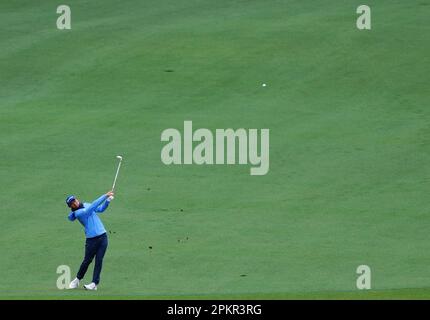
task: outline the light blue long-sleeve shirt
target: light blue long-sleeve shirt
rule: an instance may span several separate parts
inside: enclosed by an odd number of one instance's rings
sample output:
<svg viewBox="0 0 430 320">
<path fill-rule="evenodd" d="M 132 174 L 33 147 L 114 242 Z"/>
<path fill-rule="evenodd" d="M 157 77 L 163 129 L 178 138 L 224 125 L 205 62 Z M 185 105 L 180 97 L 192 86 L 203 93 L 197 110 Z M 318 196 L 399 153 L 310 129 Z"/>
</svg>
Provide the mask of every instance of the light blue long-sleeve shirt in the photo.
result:
<svg viewBox="0 0 430 320">
<path fill-rule="evenodd" d="M 102 222 L 97 213 L 103 213 L 109 205 L 110 202 L 107 195 L 103 195 L 93 202 L 91 203 L 83 203 L 84 207 L 72 212 L 68 215 L 68 219 L 71 221 L 77 220 L 84 226 L 86 238 L 91 238 L 107 233 Z"/>
</svg>

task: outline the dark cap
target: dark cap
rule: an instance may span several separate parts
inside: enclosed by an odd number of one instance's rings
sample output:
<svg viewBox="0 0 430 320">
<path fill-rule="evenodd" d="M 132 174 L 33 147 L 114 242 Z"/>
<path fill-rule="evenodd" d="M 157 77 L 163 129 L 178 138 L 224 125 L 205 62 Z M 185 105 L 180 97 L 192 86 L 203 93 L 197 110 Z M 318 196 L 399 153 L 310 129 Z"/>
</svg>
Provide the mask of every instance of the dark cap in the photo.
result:
<svg viewBox="0 0 430 320">
<path fill-rule="evenodd" d="M 66 203 L 68 207 L 70 207 L 72 202 L 77 199 L 74 197 L 76 196 L 70 195 L 72 196 L 68 196 L 66 199 Z"/>
</svg>

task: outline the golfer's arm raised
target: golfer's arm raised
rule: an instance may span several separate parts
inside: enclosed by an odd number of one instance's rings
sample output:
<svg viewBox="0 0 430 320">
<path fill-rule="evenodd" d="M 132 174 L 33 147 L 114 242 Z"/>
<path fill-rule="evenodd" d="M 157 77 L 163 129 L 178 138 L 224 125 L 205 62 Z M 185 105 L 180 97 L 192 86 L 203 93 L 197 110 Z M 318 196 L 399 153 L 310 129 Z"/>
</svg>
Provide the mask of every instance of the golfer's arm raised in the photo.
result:
<svg viewBox="0 0 430 320">
<path fill-rule="evenodd" d="M 108 207 L 110 203 L 111 198 L 109 196 L 103 203 L 96 207 L 95 212 L 99 213 L 103 213 Z"/>
<path fill-rule="evenodd" d="M 100 197 L 96 200 L 92 202 L 90 206 L 82 210 L 80 210 L 76 211 L 76 217 L 78 217 L 82 215 L 88 215 L 95 211 L 97 207 L 101 205 L 110 195 L 114 195 L 113 194 L 112 192 L 108 192 Z"/>
</svg>

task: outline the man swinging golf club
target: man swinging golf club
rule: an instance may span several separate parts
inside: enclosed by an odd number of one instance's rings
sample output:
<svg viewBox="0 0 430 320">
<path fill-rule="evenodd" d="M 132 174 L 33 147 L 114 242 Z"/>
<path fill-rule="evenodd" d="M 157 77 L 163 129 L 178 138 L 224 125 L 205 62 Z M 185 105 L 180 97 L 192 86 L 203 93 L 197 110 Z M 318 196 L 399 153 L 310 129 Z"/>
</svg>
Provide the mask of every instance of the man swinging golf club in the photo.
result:
<svg viewBox="0 0 430 320">
<path fill-rule="evenodd" d="M 108 240 L 105 228 L 98 214 L 105 211 L 114 197 L 114 191 L 115 185 L 122 159 L 121 155 L 116 157 L 120 160 L 116 174 L 112 190 L 103 195 L 91 203 L 82 203 L 74 196 L 67 196 L 66 203 L 71 210 L 72 210 L 68 216 L 69 221 L 73 221 L 78 220 L 85 228 L 86 241 L 85 248 L 85 255 L 75 279 L 69 284 L 69 288 L 72 289 L 78 288 L 80 282 L 84 277 L 90 264 L 95 256 L 95 263 L 92 282 L 83 286 L 87 290 L 97 290 L 97 286 L 100 281 L 100 275 L 102 268 L 103 259 L 108 245 Z"/>
</svg>

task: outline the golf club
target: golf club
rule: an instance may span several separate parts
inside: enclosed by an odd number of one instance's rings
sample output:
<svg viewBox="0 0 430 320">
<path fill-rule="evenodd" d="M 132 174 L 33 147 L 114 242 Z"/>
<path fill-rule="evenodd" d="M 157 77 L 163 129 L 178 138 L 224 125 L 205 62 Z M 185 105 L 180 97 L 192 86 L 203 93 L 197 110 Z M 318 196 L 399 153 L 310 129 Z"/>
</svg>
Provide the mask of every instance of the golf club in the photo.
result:
<svg viewBox="0 0 430 320">
<path fill-rule="evenodd" d="M 116 173 L 113 184 L 112 189 L 112 191 L 114 191 L 117 179 L 121 165 L 123 158 L 123 157 L 119 155 L 115 158 L 119 159 L 119 162 Z"/>
</svg>

